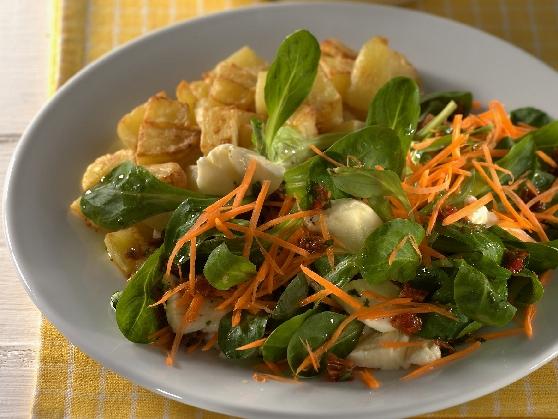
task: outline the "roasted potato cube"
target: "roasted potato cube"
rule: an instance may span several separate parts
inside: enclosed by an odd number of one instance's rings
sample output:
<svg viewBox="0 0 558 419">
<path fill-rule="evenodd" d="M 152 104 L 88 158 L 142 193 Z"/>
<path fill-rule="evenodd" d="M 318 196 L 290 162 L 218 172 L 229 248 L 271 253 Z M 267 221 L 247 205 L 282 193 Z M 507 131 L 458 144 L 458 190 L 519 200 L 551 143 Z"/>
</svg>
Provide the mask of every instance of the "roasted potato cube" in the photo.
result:
<svg viewBox="0 0 558 419">
<path fill-rule="evenodd" d="M 405 76 L 417 80 L 418 76 L 416 71 L 403 55 L 389 48 L 387 39 L 379 37 L 374 37 L 363 45 L 356 60 L 351 76 L 351 82 L 346 94 L 345 101 L 361 118 L 365 117 L 370 102 L 381 87 L 392 78 L 399 76 Z"/>
<path fill-rule="evenodd" d="M 79 197 L 73 201 L 70 205 L 70 212 L 74 215 L 82 220 L 87 226 L 92 228 L 96 230 L 101 230 L 103 229 L 95 224 L 90 220 L 82 213 L 80 204 L 81 198 L 82 197 Z"/>
<path fill-rule="evenodd" d="M 139 226 L 133 226 L 122 230 L 106 233 L 104 241 L 109 257 L 122 272 L 128 277 L 136 271 L 146 258 L 150 249 L 149 238 L 149 234 L 141 230 Z"/>
<path fill-rule="evenodd" d="M 352 49 L 338 40 L 334 39 L 326 39 L 320 43 L 320 48 L 323 56 L 327 56 L 335 58 L 343 58 L 353 60 L 355 60 L 357 56 L 357 52 Z"/>
<path fill-rule="evenodd" d="M 175 93 L 178 101 L 188 106 L 188 109 L 190 113 L 190 118 L 191 120 L 195 119 L 194 110 L 196 106 L 198 99 L 192 90 L 191 85 L 187 82 L 183 80 L 177 86 Z"/>
<path fill-rule="evenodd" d="M 137 163 L 143 165 L 176 162 L 184 167 L 194 162 L 200 155 L 199 148 L 200 132 L 190 114 L 188 106 L 177 101 L 160 96 L 154 96 L 149 99 L 146 106 L 145 116 L 140 128 L 136 156 Z"/>
<path fill-rule="evenodd" d="M 159 180 L 163 182 L 167 183 L 180 188 L 187 188 L 187 178 L 185 172 L 179 164 L 172 162 L 164 163 L 144 166 L 146 169 Z"/>
<path fill-rule="evenodd" d="M 350 84 L 350 78 L 354 63 L 357 55 L 355 51 L 351 49 L 339 41 L 332 39 L 327 39 L 320 44 L 322 55 L 320 61 L 320 68 L 332 82 L 336 89 L 343 98 Z"/>
<path fill-rule="evenodd" d="M 146 107 L 145 103 L 138 106 L 129 113 L 123 116 L 118 123 L 117 128 L 117 135 L 126 147 L 134 151 L 136 150 L 140 126 L 143 120 Z"/>
<path fill-rule="evenodd" d="M 343 121 L 343 113 L 342 98 L 331 81 L 326 76 L 324 72 L 319 70 L 311 92 L 303 103 L 291 117 L 287 123 L 302 131 L 315 136 L 318 132 L 326 132 Z M 267 113 L 264 94 L 267 72 L 259 72 L 256 90 L 256 111 L 258 115 L 266 115 Z M 314 122 L 309 122 L 311 118 Z M 314 125 L 313 129 L 310 125 Z"/>
<path fill-rule="evenodd" d="M 204 155 L 220 144 L 226 144 L 228 143 L 247 148 L 251 148 L 251 132 L 250 121 L 255 115 L 252 113 L 229 107 L 213 107 L 205 109 L 201 123 L 201 149 Z"/>
<path fill-rule="evenodd" d="M 265 62 L 256 55 L 254 51 L 247 47 L 244 47 L 239 50 L 217 65 L 210 75 L 210 79 L 211 85 L 209 93 L 210 97 L 225 105 L 234 106 L 241 109 L 250 111 L 254 111 L 254 97 L 258 72 L 265 67 Z"/>
<path fill-rule="evenodd" d="M 195 81 L 190 83 L 189 86 L 192 93 L 196 98 L 198 100 L 207 98 L 209 95 L 210 85 L 207 81 L 203 80 L 199 80 L 201 81 Z"/>
<path fill-rule="evenodd" d="M 109 173 L 113 169 L 125 161 L 134 161 L 134 154 L 132 150 L 124 149 L 125 150 L 120 150 L 114 153 L 109 153 L 98 158 L 87 167 L 82 178 L 82 188 L 84 191 L 89 189 L 99 183 L 103 177 Z"/>
<path fill-rule="evenodd" d="M 347 133 L 360 129 L 364 127 L 364 121 L 354 120 L 355 119 L 351 120 L 344 121 L 340 124 L 332 128 L 332 132 L 336 132 Z"/>
</svg>

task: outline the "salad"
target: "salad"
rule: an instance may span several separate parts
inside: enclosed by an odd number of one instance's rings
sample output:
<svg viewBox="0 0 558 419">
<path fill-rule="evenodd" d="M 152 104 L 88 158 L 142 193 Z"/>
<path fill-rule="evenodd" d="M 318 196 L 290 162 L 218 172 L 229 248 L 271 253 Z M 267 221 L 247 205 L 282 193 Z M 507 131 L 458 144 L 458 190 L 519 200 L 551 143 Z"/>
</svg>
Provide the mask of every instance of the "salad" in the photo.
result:
<svg viewBox="0 0 558 419">
<path fill-rule="evenodd" d="M 283 40 L 270 66 L 247 46 L 237 51 L 197 81 L 178 84 L 175 99 L 161 91 L 123 117 L 116 128 L 124 149 L 98 158 L 85 171 L 82 181 L 83 194 L 70 206 L 72 211 L 94 229 L 103 233 L 108 256 L 129 280 L 111 299 L 119 329 L 129 341 L 161 347 L 170 366 L 179 351 L 216 351 L 230 360 L 255 359 L 255 380 L 298 381 L 300 377 L 321 375 L 334 382 L 359 378 L 371 389 L 381 385 L 372 373 L 377 369 L 411 369 L 402 379 L 413 379 L 477 350 L 485 340 L 521 335 L 531 339 L 536 308 L 558 259 L 558 122 L 542 111 L 528 106 L 508 113 L 499 101 L 491 101 L 485 108 L 467 91 L 421 92 L 418 74 L 405 57 L 390 48 L 385 38 L 373 37 L 357 53 L 337 40 L 318 42 L 310 32 L 301 29 Z"/>
</svg>

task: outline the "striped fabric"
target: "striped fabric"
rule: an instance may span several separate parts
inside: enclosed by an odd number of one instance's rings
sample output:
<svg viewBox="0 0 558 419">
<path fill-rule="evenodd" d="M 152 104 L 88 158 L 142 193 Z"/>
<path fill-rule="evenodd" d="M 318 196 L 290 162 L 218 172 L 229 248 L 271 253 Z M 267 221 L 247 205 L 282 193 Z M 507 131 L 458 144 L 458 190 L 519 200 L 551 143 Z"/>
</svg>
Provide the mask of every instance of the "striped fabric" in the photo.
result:
<svg viewBox="0 0 558 419">
<path fill-rule="evenodd" d="M 41 329 L 41 347 L 37 383 L 33 407 L 33 416 L 39 418 L 90 418 L 94 417 L 105 418 L 135 417 L 144 418 L 223 418 L 228 417 L 177 403 L 153 394 L 109 371 L 90 359 L 67 341 L 51 324 L 44 320 Z M 50 87 L 52 93 L 79 69 L 117 46 L 151 30 L 207 13 L 257 3 L 259 0 L 53 0 L 53 29 L 50 74 Z M 513 43 L 539 57 L 558 69 L 558 0 L 428 0 L 406 1 L 386 0 L 382 3 L 394 3 L 458 20 L 492 33 Z M 426 417 L 558 417 L 558 361 L 553 361 L 529 376 L 497 392 L 460 406 L 431 414 Z"/>
</svg>

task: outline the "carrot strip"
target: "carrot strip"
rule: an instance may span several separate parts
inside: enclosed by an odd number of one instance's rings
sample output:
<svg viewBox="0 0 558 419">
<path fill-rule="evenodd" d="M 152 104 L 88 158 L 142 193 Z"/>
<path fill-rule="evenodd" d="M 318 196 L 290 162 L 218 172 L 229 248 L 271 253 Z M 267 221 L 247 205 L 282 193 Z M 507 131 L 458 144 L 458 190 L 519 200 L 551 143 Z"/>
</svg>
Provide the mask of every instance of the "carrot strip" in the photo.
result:
<svg viewBox="0 0 558 419">
<path fill-rule="evenodd" d="M 214 333 L 211 337 L 201 349 L 203 352 L 210 350 L 216 344 L 218 337 L 218 333 Z"/>
<path fill-rule="evenodd" d="M 475 211 L 493 200 L 493 196 L 492 193 L 488 193 L 481 198 L 475 201 L 452 214 L 443 219 L 442 225 L 445 226 L 452 224 L 470 215 Z"/>
<path fill-rule="evenodd" d="M 326 279 L 309 269 L 305 266 L 301 265 L 300 268 L 305 275 L 320 285 L 326 290 L 337 297 L 342 301 L 356 309 L 360 309 L 362 305 L 358 300 L 348 294 L 344 291 L 339 288 Z"/>
<path fill-rule="evenodd" d="M 415 150 L 419 151 L 424 149 L 428 147 L 441 138 L 442 137 L 431 137 L 433 138 L 424 139 L 424 140 L 420 142 L 416 142 L 411 145 L 411 147 Z"/>
<path fill-rule="evenodd" d="M 322 235 L 322 237 L 326 243 L 328 241 L 332 238 L 331 237 L 327 224 L 327 222 L 326 218 L 324 214 L 321 214 L 319 218 L 319 224 Z M 334 268 L 334 257 L 333 250 L 331 246 L 327 247 L 326 251 L 328 262 L 331 268 Z"/>
<path fill-rule="evenodd" d="M 234 310 L 233 313 L 232 320 L 231 318 L 231 323 L 232 327 L 235 327 L 239 325 L 241 318 L 241 310 Z"/>
<path fill-rule="evenodd" d="M 400 348 L 413 347 L 419 347 L 423 346 L 428 342 L 424 341 L 411 341 L 407 342 L 397 341 L 384 341 L 379 343 L 380 346 L 384 348 L 396 349 Z"/>
<path fill-rule="evenodd" d="M 540 281 L 543 286 L 549 285 L 548 284 L 553 276 L 553 271 L 551 270 L 549 270 L 540 275 Z"/>
<path fill-rule="evenodd" d="M 327 290 L 321 290 L 303 299 L 300 303 L 300 307 L 302 307 L 312 303 L 325 297 L 329 295 L 331 293 Z"/>
<path fill-rule="evenodd" d="M 220 218 L 216 217 L 218 218 L 215 218 L 215 227 L 224 234 L 227 239 L 232 239 L 234 236 L 232 232 L 224 225 Z"/>
<path fill-rule="evenodd" d="M 366 290 L 361 293 L 362 296 L 370 298 L 377 301 L 384 301 L 388 300 L 388 298 L 374 291 L 370 290 Z"/>
<path fill-rule="evenodd" d="M 311 363 L 313 368 L 317 373 L 319 370 L 319 363 L 317 358 L 312 349 L 312 348 L 307 340 L 303 342 L 301 338 L 301 341 L 306 350 Z"/>
<path fill-rule="evenodd" d="M 517 335 L 525 333 L 525 328 L 513 328 L 501 331 L 487 333 L 479 334 L 470 338 L 470 341 L 477 340 L 485 341 L 489 340 L 493 340 Z"/>
<path fill-rule="evenodd" d="M 401 239 L 393 249 L 388 258 L 388 265 L 392 265 L 399 252 L 403 247 L 409 239 L 410 235 L 405 235 L 402 240 Z"/>
<path fill-rule="evenodd" d="M 254 380 L 258 382 L 263 383 L 267 382 L 267 380 L 272 380 L 285 383 L 297 384 L 301 384 L 300 380 L 285 377 L 277 375 L 271 374 L 262 373 L 254 372 L 252 376 Z"/>
<path fill-rule="evenodd" d="M 539 202 L 546 202 L 554 197 L 557 192 L 558 194 L 558 185 L 556 185 L 557 181 L 555 181 L 555 184 L 550 188 L 546 191 L 535 197 L 526 203 L 526 206 L 530 208 L 531 207 L 536 203 Z"/>
<path fill-rule="evenodd" d="M 268 338 L 262 338 L 257 340 L 241 346 L 235 349 L 238 351 L 248 350 L 251 349 L 259 347 L 263 345 L 267 339 Z"/>
<path fill-rule="evenodd" d="M 309 147 L 313 152 L 322 158 L 335 166 L 339 167 L 343 167 L 344 165 L 338 162 L 332 158 L 328 156 L 323 152 L 316 147 L 315 145 L 311 144 Z"/>
<path fill-rule="evenodd" d="M 237 188 L 237 193 L 233 202 L 233 207 L 237 207 L 242 201 L 251 183 L 253 177 L 257 168 L 257 162 L 255 159 L 251 159 L 247 166 L 245 174 L 241 183 Z"/>
<path fill-rule="evenodd" d="M 529 339 L 531 339 L 533 335 L 533 328 L 532 323 L 537 311 L 537 306 L 533 304 L 529 304 L 525 310 L 524 329 L 524 331 L 526 335 Z"/>
<path fill-rule="evenodd" d="M 319 214 L 321 212 L 318 210 L 309 210 L 307 211 L 301 211 L 278 217 L 263 224 L 258 227 L 259 230 L 264 231 L 274 226 L 282 223 L 286 221 L 296 219 L 308 217 Z"/>
<path fill-rule="evenodd" d="M 269 180 L 265 180 L 262 184 L 261 189 L 256 200 L 256 204 L 253 210 L 250 220 L 249 228 L 248 232 L 245 236 L 245 243 L 243 251 L 243 256 L 248 257 L 253 242 L 254 230 L 256 229 L 259 218 L 263 205 L 265 199 L 271 183 Z"/>
<path fill-rule="evenodd" d="M 267 252 L 261 243 L 256 239 L 257 242 L 261 252 L 264 257 L 268 262 L 270 264 L 274 271 L 282 275 L 284 273 L 270 254 L 271 253 Z"/>
<path fill-rule="evenodd" d="M 361 369 L 354 372 L 356 373 L 361 380 L 368 388 L 373 389 L 377 389 L 381 387 L 381 383 L 376 379 L 368 369 Z"/>
<path fill-rule="evenodd" d="M 459 351 L 420 367 L 416 369 L 410 373 L 402 377 L 401 380 L 405 381 L 420 377 L 451 362 L 461 359 L 480 348 L 481 344 L 480 342 L 475 342 L 463 350 Z"/>
<path fill-rule="evenodd" d="M 533 226 L 535 231 L 538 235 L 541 240 L 546 242 L 549 241 L 548 237 L 546 233 L 538 220 L 527 205 L 523 201 L 514 191 L 508 188 L 504 188 L 505 193 L 511 197 L 514 202 L 527 219 Z"/>
<path fill-rule="evenodd" d="M 167 291 L 166 291 L 160 299 L 154 303 L 148 306 L 149 307 L 151 308 L 164 303 L 171 297 L 182 290 L 183 290 L 189 286 L 189 282 L 183 282 L 174 288 Z"/>
<path fill-rule="evenodd" d="M 437 186 L 427 187 L 416 187 L 410 186 L 405 183 L 402 183 L 403 190 L 408 193 L 415 194 L 422 194 L 426 195 L 439 192 L 445 190 L 449 187 L 449 182 L 447 181 Z"/>
<path fill-rule="evenodd" d="M 178 332 L 177 332 L 173 341 L 171 349 L 166 359 L 166 363 L 168 366 L 172 366 L 186 327 L 186 326 L 194 321 L 198 315 L 204 301 L 204 297 L 200 294 L 196 294 L 192 300 L 188 309 L 185 313 L 181 321 Z"/>
<path fill-rule="evenodd" d="M 441 197 L 436 203 L 434 207 L 431 215 L 428 222 L 427 229 L 427 235 L 430 235 L 434 227 L 436 221 L 438 217 L 439 212 L 442 206 L 452 194 L 459 189 L 465 178 L 465 177 L 461 175 L 456 180 L 453 185 L 444 196 Z"/>
</svg>

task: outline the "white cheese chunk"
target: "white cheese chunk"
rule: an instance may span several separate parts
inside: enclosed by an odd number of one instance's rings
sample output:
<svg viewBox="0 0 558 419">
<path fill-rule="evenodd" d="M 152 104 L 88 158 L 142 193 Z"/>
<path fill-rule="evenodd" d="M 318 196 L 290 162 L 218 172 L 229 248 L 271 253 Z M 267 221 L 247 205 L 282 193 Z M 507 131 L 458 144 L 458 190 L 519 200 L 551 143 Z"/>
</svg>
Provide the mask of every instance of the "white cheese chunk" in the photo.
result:
<svg viewBox="0 0 558 419">
<path fill-rule="evenodd" d="M 348 198 L 344 199 L 331 200 L 331 207 L 323 211 L 328 229 L 335 241 L 341 245 L 343 250 L 354 253 L 361 249 L 367 237 L 377 228 L 383 223 L 381 219 L 372 208 L 361 201 L 355 199 Z M 311 231 L 319 232 L 320 229 L 317 217 L 311 217 L 305 221 L 307 226 Z"/>
<path fill-rule="evenodd" d="M 207 156 L 199 158 L 197 162 L 196 177 L 196 181 L 197 187 L 200 192 L 212 195 L 224 195 L 234 189 L 241 182 L 243 178 L 250 160 L 255 159 L 257 163 L 257 167 L 251 183 L 260 182 L 267 180 L 271 181 L 269 194 L 278 189 L 283 179 L 284 169 L 281 165 L 272 162 L 255 152 L 232 144 L 223 144 L 216 147 L 209 152 Z"/>
<path fill-rule="evenodd" d="M 227 313 L 224 311 L 215 309 L 218 303 L 210 299 L 204 300 L 198 316 L 194 321 L 190 323 L 184 328 L 183 333 L 187 334 L 199 331 L 202 331 L 209 334 L 214 333 L 217 331 L 221 318 Z M 180 327 L 184 315 L 188 306 L 177 304 L 181 297 L 173 294 L 165 304 L 166 317 L 169 324 L 175 333 L 177 333 Z"/>
<path fill-rule="evenodd" d="M 481 225 L 485 225 L 489 227 L 494 225 L 497 221 L 497 216 L 486 208 L 486 206 L 482 206 L 466 217 L 471 223 Z M 477 198 L 473 196 L 467 196 L 465 199 L 465 204 L 467 205 L 477 201 Z"/>
</svg>

